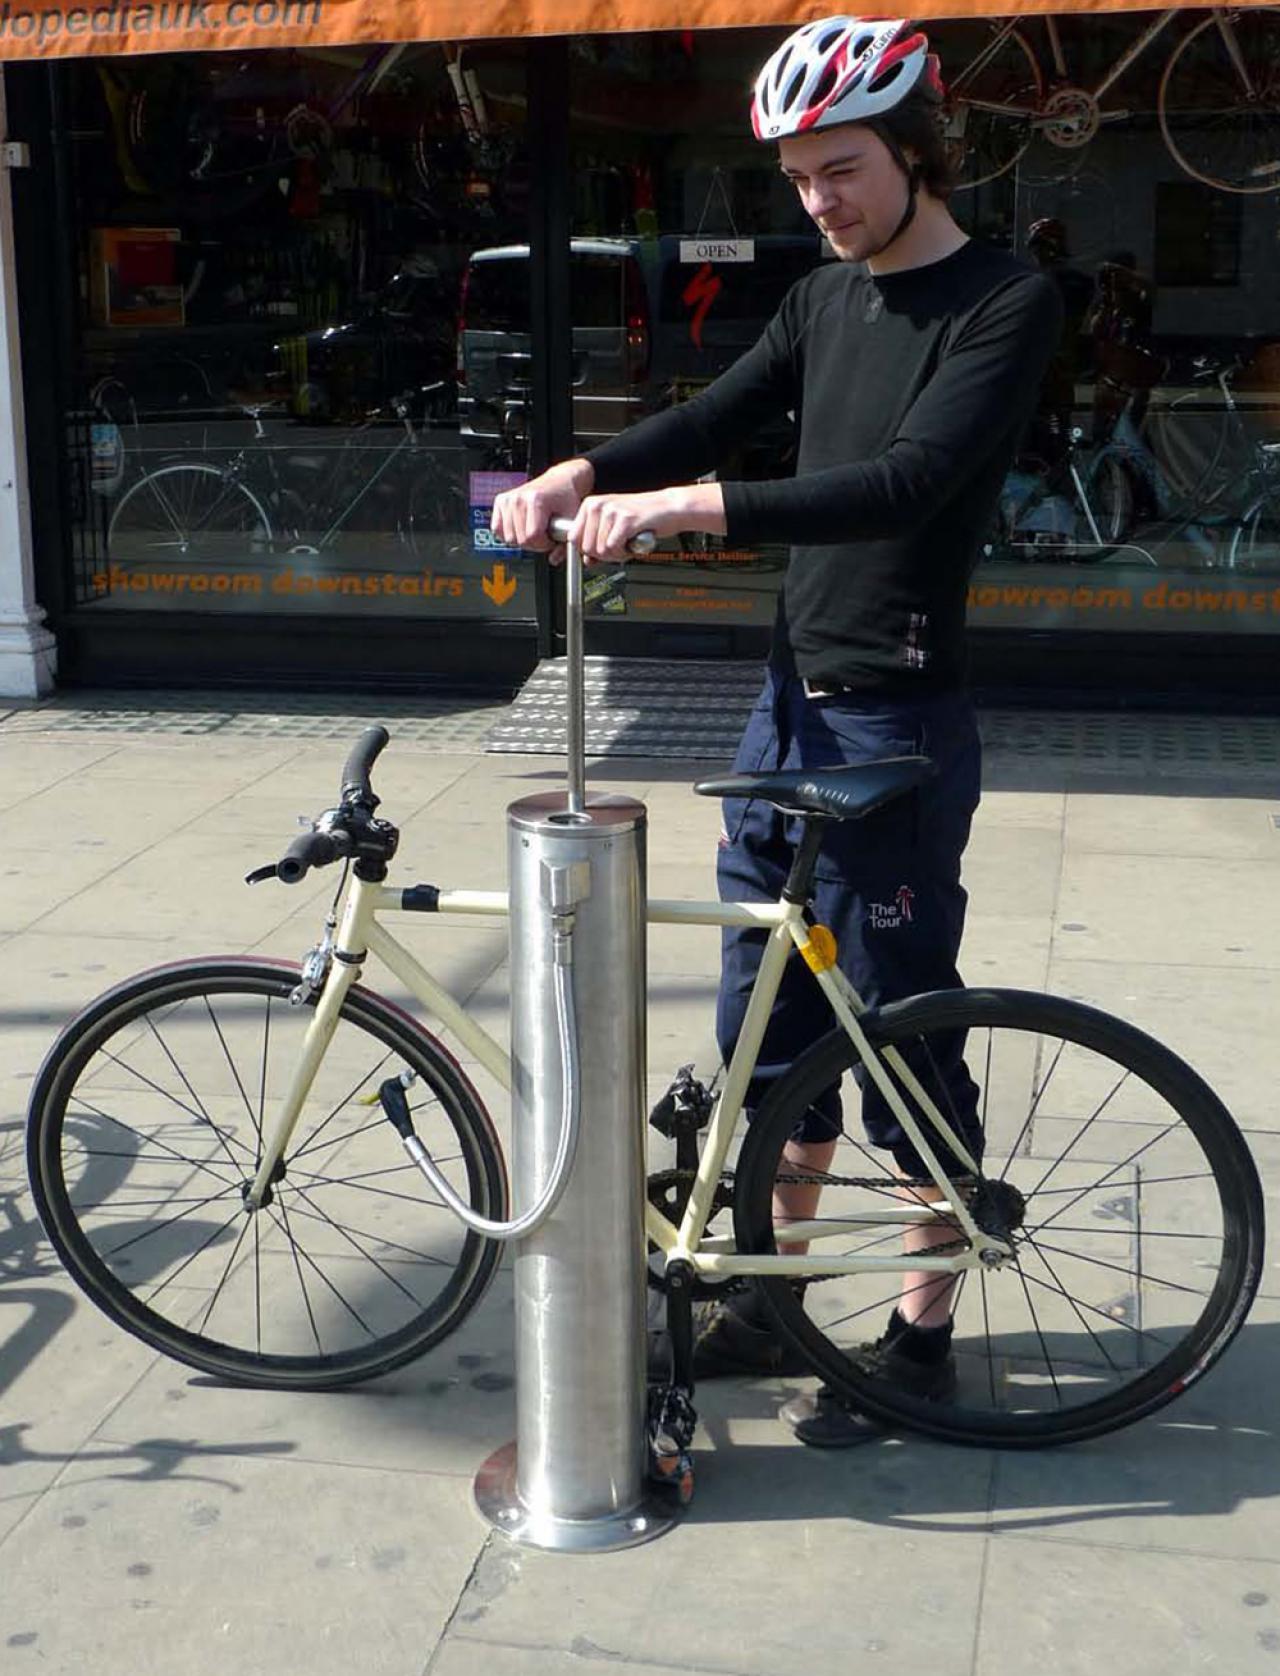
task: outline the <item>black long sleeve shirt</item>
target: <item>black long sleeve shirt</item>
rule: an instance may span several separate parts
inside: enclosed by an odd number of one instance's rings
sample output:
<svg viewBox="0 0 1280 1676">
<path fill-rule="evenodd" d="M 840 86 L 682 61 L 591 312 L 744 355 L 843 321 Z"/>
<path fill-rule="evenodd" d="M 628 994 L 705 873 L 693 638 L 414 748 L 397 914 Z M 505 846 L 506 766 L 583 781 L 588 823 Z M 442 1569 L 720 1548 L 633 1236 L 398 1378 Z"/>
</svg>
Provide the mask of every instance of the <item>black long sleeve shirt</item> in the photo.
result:
<svg viewBox="0 0 1280 1676">
<path fill-rule="evenodd" d="M 840 262 L 825 263 L 794 286 L 757 344 L 706 390 L 591 451 L 597 493 L 638 491 L 694 481 L 768 417 L 794 410 L 801 431 L 795 476 L 784 480 L 723 483 L 728 539 L 733 546 L 779 540 L 792 546 L 775 629 L 772 661 L 784 669 L 885 697 L 931 695 L 963 684 L 965 595 L 982 539 L 1061 330 L 1061 302 L 1052 282 L 1011 255 L 971 240 L 948 257 L 922 267 L 876 277 Z"/>
</svg>

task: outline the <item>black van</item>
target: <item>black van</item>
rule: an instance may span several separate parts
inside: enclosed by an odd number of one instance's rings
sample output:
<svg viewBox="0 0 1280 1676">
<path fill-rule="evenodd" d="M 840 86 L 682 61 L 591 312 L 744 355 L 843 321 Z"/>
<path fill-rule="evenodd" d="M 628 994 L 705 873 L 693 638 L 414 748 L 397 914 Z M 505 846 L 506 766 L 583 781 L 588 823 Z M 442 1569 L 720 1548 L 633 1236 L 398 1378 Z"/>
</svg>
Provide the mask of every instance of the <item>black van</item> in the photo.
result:
<svg viewBox="0 0 1280 1676">
<path fill-rule="evenodd" d="M 571 242 L 570 276 L 575 434 L 581 446 L 597 444 L 652 411 L 688 396 L 724 371 L 758 338 L 789 287 L 823 259 L 824 243 L 815 235 L 705 240 L 663 234 L 659 239 L 577 237 Z M 474 251 L 463 278 L 457 345 L 459 416 L 464 437 L 493 443 L 508 435 L 510 414 L 526 397 L 531 353 L 529 245 L 511 245 Z"/>
</svg>

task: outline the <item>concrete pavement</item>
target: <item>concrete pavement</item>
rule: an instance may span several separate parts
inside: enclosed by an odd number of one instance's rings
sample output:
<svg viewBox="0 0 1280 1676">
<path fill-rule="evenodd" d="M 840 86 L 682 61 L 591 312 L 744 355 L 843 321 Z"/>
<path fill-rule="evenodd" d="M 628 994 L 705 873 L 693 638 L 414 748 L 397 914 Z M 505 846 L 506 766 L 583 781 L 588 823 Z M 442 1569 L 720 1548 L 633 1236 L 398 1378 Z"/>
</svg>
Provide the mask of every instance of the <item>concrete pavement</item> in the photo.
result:
<svg viewBox="0 0 1280 1676">
<path fill-rule="evenodd" d="M 342 727 L 221 731 L 85 725 L 81 709 L 19 709 L 0 719 L 0 1209 L 0 1672 L 223 1675 L 640 1676 L 671 1670 L 737 1675 L 1021 1676 L 1031 1661 L 1057 1676 L 1273 1671 L 1280 1656 L 1280 1464 L 1274 1391 L 1280 1371 L 1280 1289 L 1273 1261 L 1251 1320 L 1221 1368 L 1153 1421 L 1089 1445 L 1036 1455 L 964 1451 L 902 1437 L 836 1456 L 806 1452 L 773 1418 L 794 1381 L 735 1382 L 703 1388 L 697 1502 L 677 1531 L 648 1547 L 588 1560 L 517 1551 L 489 1532 L 470 1506 L 474 1468 L 513 1431 L 510 1286 L 505 1273 L 455 1339 L 377 1385 L 337 1395 L 287 1395 L 222 1389 L 114 1329 L 65 1279 L 38 1228 L 25 1186 L 21 1131 L 30 1079 L 60 1023 L 112 981 L 153 962 L 199 952 L 255 950 L 297 957 L 315 939 L 330 878 L 246 890 L 242 874 L 283 850 L 299 815 L 330 802 L 346 744 L 372 709 Z M 1215 1084 L 1251 1136 L 1274 1212 L 1280 1169 L 1280 786 L 1224 761 L 1181 775 L 1081 768 L 1032 751 L 989 755 L 986 795 L 965 871 L 972 907 L 963 966 L 969 981 L 1048 988 L 1116 1011 L 1168 1040 Z M 427 721 L 397 730 L 376 775 L 385 810 L 404 830 L 398 877 L 501 888 L 506 804 L 562 777 L 553 758 L 484 755 L 453 711 L 436 735 Z M 652 824 L 650 889 L 658 895 L 711 894 L 717 808 L 687 791 L 698 767 L 615 757 L 591 776 L 645 799 Z M 653 935 L 649 1061 L 655 1094 L 682 1059 L 707 1057 L 718 948 L 710 933 L 661 927 Z M 506 991 L 504 933 L 411 922 L 406 939 L 500 1032 Z"/>
</svg>

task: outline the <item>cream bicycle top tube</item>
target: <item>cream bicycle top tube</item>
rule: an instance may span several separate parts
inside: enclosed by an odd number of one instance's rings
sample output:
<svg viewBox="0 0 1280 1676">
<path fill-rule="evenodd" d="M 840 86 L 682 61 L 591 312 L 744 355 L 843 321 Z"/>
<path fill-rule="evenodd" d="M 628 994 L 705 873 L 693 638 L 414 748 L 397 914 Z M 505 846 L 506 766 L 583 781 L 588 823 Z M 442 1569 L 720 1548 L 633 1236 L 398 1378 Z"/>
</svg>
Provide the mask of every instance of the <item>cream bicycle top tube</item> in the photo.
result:
<svg viewBox="0 0 1280 1676">
<path fill-rule="evenodd" d="M 567 540 L 573 522 L 566 518 L 554 518 L 547 529 L 551 539 L 567 544 L 566 611 L 566 726 L 568 810 L 571 815 L 585 812 L 585 729 L 582 558 L 575 544 Z M 657 543 L 652 531 L 642 531 L 628 543 L 628 552 L 639 557 L 652 553 Z"/>
</svg>

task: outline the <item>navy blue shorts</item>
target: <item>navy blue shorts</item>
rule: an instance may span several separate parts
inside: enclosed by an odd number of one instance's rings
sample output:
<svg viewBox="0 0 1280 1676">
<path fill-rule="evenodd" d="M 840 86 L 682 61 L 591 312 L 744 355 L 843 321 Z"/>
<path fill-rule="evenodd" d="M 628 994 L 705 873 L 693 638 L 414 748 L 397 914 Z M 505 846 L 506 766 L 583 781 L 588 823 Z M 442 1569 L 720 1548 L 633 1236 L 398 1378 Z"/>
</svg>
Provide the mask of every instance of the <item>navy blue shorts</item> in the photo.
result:
<svg viewBox="0 0 1280 1676">
<path fill-rule="evenodd" d="M 967 899 L 960 882 L 961 859 L 980 794 L 980 744 L 976 721 L 968 696 L 954 693 L 911 703 L 876 701 L 849 695 L 810 699 L 800 681 L 770 669 L 740 742 L 734 769 L 743 772 L 836 766 L 919 753 L 934 759 L 938 777 L 866 818 L 841 822 L 828 829 L 816 870 L 814 912 L 837 938 L 839 965 L 867 1004 L 874 1006 L 923 991 L 960 987 L 957 963 Z M 717 870 L 720 899 L 727 901 L 777 901 L 788 871 L 800 824 L 761 800 L 726 799 Z M 746 1105 L 751 1111 L 800 1053 L 836 1026 L 830 1007 L 801 961 L 790 960 L 767 1029 Z M 757 929 L 725 929 L 716 1032 L 726 1064 L 739 1032 L 767 933 Z M 930 1038 L 930 1052 L 948 1086 L 950 1111 L 977 1157 L 982 1152 L 976 1089 L 965 1067 L 963 1034 L 948 1041 Z M 891 1149 L 900 1167 L 911 1175 L 925 1173 L 921 1161 L 873 1084 L 863 1085 L 861 1120 L 871 1144 Z M 796 1132 L 796 1139 L 819 1142 L 842 1132 L 841 1091 L 834 1085 L 814 1104 Z"/>
</svg>

